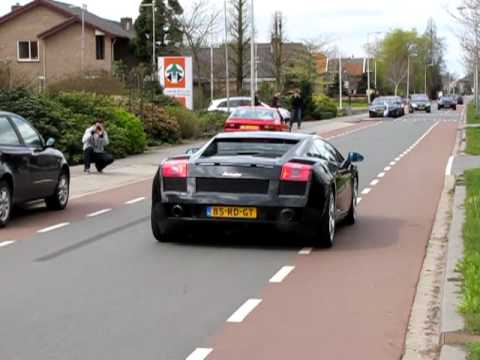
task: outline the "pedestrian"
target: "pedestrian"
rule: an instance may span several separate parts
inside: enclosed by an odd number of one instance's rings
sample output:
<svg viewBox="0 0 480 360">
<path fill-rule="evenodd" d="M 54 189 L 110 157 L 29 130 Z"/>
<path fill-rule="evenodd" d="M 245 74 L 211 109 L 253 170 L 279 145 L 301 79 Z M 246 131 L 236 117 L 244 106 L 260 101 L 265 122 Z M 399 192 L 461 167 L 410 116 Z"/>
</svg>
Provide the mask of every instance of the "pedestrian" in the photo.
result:
<svg viewBox="0 0 480 360">
<path fill-rule="evenodd" d="M 96 170 L 100 173 L 108 166 L 114 162 L 113 156 L 105 151 L 105 147 L 109 144 L 108 134 L 104 127 L 103 122 L 98 118 L 93 125 L 86 130 L 82 140 L 84 153 L 84 172 L 88 174 L 90 173 L 90 169 L 91 163 L 95 163 Z"/>
<path fill-rule="evenodd" d="M 254 100 L 254 104 L 257 108 L 257 106 L 261 106 L 261 103 L 258 96 L 258 93 L 255 93 Z"/>
<path fill-rule="evenodd" d="M 293 127 L 293 123 L 297 122 L 297 130 L 301 129 L 301 126 L 303 118 L 304 104 L 303 99 L 298 91 L 296 91 L 292 99 L 292 116 L 290 120 L 290 131 L 292 131 Z"/>
<path fill-rule="evenodd" d="M 285 121 L 284 117 L 282 115 L 281 111 L 279 110 L 280 106 L 280 93 L 279 95 L 278 93 L 273 96 L 271 104 L 271 108 L 276 109 L 281 119 L 282 123 L 286 122 Z"/>
</svg>

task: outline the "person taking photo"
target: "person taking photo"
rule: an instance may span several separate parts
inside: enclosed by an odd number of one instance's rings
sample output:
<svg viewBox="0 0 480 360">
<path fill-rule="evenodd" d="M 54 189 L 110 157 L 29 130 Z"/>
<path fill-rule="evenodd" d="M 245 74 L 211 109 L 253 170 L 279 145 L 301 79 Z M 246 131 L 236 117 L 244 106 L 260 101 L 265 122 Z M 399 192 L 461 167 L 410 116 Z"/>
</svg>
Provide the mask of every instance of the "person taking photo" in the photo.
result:
<svg viewBox="0 0 480 360">
<path fill-rule="evenodd" d="M 86 130 L 82 140 L 84 153 L 84 172 L 88 174 L 90 173 L 91 164 L 94 163 L 97 170 L 100 173 L 114 161 L 113 156 L 105 151 L 105 148 L 109 143 L 108 133 L 105 129 L 101 120 L 97 119 L 93 125 Z"/>
</svg>

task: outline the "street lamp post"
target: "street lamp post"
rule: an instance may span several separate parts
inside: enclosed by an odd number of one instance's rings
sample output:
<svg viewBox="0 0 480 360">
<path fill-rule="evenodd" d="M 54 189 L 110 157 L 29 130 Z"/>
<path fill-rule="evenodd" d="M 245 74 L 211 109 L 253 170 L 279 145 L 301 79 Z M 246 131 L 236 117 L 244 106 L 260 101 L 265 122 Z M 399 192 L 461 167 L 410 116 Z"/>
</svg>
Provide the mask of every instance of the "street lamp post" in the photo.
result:
<svg viewBox="0 0 480 360">
<path fill-rule="evenodd" d="M 339 57 L 338 55 L 339 63 L 339 107 L 341 111 L 343 108 L 343 90 L 342 65 L 342 61 L 341 54 L 339 51 Z"/>
<path fill-rule="evenodd" d="M 370 56 L 368 53 L 368 49 L 367 52 L 367 59 L 366 57 L 367 63 L 367 92 L 368 102 L 370 105 L 371 101 L 371 85 L 370 64 Z M 367 48 L 369 47 L 370 43 L 370 37 L 371 35 L 375 35 L 382 34 L 382 32 L 371 32 L 367 33 Z M 375 64 L 374 62 L 375 70 L 374 82 L 375 84 L 375 90 L 377 87 L 377 63 L 375 58 Z"/>
<path fill-rule="evenodd" d="M 407 49 L 407 93 L 406 91 L 408 100 L 410 93 L 410 58 L 413 57 L 414 57 L 418 55 L 414 53 L 409 53 L 414 49 L 414 45 L 412 44 L 410 44 Z"/>
<path fill-rule="evenodd" d="M 250 58 L 251 67 L 250 71 L 251 71 L 250 87 L 251 99 L 251 105 L 255 107 L 255 70 L 256 66 L 255 61 L 256 63 L 255 50 L 255 27 L 254 4 L 254 0 L 251 0 L 251 60 Z"/>
<path fill-rule="evenodd" d="M 227 106 L 227 110 L 229 114 L 230 112 L 230 91 L 229 87 L 230 83 L 229 74 L 229 61 L 228 40 L 228 27 L 227 6 L 227 0 L 225 0 L 224 3 L 224 9 L 225 31 L 225 78 L 226 88 Z"/>
</svg>

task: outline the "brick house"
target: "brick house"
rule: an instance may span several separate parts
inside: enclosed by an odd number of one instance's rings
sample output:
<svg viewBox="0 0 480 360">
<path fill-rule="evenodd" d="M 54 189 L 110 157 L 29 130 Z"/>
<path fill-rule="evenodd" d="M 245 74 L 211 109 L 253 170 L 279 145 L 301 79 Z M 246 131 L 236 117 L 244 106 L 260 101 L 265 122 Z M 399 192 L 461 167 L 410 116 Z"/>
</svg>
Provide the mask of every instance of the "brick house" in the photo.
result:
<svg viewBox="0 0 480 360">
<path fill-rule="evenodd" d="M 353 57 L 349 58 L 342 58 L 343 81 L 348 82 L 350 90 L 356 95 L 363 95 L 362 91 L 360 91 L 359 86 L 362 82 L 362 78 L 367 76 L 368 67 L 366 58 L 358 58 Z M 324 73 L 327 84 L 333 83 L 336 76 L 338 76 L 339 70 L 339 60 L 336 58 L 326 60 Z M 373 78 L 374 68 L 371 62 L 370 73 L 373 84 Z"/>
<path fill-rule="evenodd" d="M 82 31 L 82 9 L 73 5 L 51 0 L 35 0 L 23 6 L 18 5 L 12 6 L 12 11 L 0 18 L 0 67 L 9 67 L 9 71 L 17 78 L 28 82 L 32 85 L 43 87 L 50 83 L 83 73 L 86 74 L 111 73 L 113 61 L 118 60 L 129 60 L 129 43 L 133 36 L 133 26 L 131 18 L 122 18 L 120 22 L 113 21 L 101 18 L 87 11 L 84 12 L 84 31 Z"/>
</svg>

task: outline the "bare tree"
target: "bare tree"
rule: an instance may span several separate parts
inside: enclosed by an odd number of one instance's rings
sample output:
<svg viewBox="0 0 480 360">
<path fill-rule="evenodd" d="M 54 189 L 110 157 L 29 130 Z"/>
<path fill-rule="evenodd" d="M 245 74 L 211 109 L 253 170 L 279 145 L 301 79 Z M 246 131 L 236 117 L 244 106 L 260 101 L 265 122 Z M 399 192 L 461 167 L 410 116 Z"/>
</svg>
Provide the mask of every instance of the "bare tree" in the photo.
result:
<svg viewBox="0 0 480 360">
<path fill-rule="evenodd" d="M 197 74 L 201 74 L 202 63 L 200 57 L 200 51 L 207 46 L 213 35 L 217 33 L 219 29 L 219 23 L 221 12 L 213 7 L 209 0 L 195 0 L 182 16 L 180 19 L 181 27 L 184 35 L 184 39 L 192 55 L 196 69 Z"/>
<path fill-rule="evenodd" d="M 248 0 L 230 0 L 230 16 L 231 20 L 230 27 L 230 33 L 232 38 L 232 42 L 231 46 L 232 50 L 232 61 L 234 65 L 235 76 L 237 93 L 240 94 L 243 86 L 243 81 L 245 77 L 245 70 L 244 68 L 247 61 L 248 50 L 250 39 L 248 35 L 249 24 L 248 19 Z"/>
<path fill-rule="evenodd" d="M 283 14 L 278 11 L 273 14 L 273 24 L 271 36 L 271 44 L 273 52 L 273 61 L 276 84 L 277 91 L 281 91 L 283 86 L 283 67 L 286 61 L 284 54 L 285 33 L 285 29 L 284 24 L 285 23 Z"/>
</svg>

